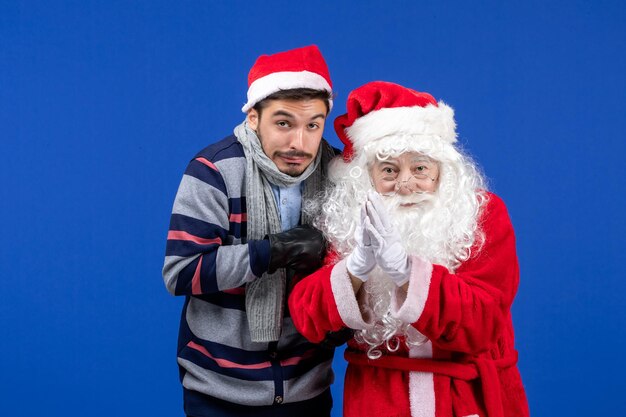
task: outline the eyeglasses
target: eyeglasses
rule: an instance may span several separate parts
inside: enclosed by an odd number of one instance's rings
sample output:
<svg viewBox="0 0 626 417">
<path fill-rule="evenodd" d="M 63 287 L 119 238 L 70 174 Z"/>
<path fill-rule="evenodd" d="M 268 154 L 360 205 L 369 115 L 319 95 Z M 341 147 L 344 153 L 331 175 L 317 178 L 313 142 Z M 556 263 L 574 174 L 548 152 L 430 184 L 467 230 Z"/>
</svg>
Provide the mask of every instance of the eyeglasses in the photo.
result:
<svg viewBox="0 0 626 417">
<path fill-rule="evenodd" d="M 438 175 L 438 166 L 436 162 L 427 158 L 422 157 L 411 161 L 406 167 L 392 160 L 388 161 L 379 161 L 373 167 L 372 178 L 375 182 L 374 186 L 382 196 L 393 196 L 398 194 L 404 188 L 411 193 L 419 193 L 432 192 L 433 183 L 436 182 Z"/>
</svg>

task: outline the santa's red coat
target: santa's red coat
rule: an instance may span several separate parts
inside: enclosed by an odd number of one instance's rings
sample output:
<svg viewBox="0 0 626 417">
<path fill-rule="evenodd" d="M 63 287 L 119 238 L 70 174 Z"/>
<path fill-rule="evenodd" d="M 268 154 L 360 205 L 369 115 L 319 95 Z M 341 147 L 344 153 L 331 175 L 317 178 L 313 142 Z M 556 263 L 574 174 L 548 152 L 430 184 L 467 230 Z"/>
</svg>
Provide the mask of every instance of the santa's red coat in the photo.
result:
<svg viewBox="0 0 626 417">
<path fill-rule="evenodd" d="M 517 366 L 517 353 L 514 347 L 514 336 L 510 310 L 519 283 L 519 270 L 515 247 L 515 236 L 505 205 L 499 197 L 489 193 L 489 199 L 482 212 L 480 224 L 485 234 L 485 242 L 481 249 L 452 273 L 446 267 L 431 264 L 417 257 L 411 257 L 412 267 L 407 293 L 398 288 L 392 296 L 391 311 L 394 316 L 408 323 L 429 339 L 424 345 L 386 354 L 376 361 L 368 359 L 362 346 L 353 339 L 348 342 L 346 357 L 349 363 L 344 384 L 344 417 L 360 416 L 461 417 L 467 416 L 510 417 L 525 417 L 529 415 L 525 393 Z M 321 342 L 329 332 L 345 328 L 362 329 L 373 324 L 363 297 L 357 300 L 344 261 L 324 267 L 298 283 L 290 294 L 289 303 L 290 313 L 298 330 L 312 342 Z"/>
</svg>

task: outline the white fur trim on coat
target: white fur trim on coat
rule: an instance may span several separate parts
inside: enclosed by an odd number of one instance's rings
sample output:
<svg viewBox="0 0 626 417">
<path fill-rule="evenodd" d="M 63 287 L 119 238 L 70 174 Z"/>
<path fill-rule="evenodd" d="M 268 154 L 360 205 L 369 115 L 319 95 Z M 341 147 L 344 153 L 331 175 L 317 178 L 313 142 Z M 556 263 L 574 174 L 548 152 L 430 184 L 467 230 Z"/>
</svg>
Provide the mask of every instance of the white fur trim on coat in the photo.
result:
<svg viewBox="0 0 626 417">
<path fill-rule="evenodd" d="M 272 94 L 281 90 L 286 90 L 300 88 L 307 88 L 317 90 L 332 92 L 332 89 L 324 77 L 316 73 L 308 71 L 290 72 L 286 71 L 284 72 L 277 72 L 269 74 L 254 81 L 250 86 L 247 93 L 248 102 L 242 108 L 242 112 L 246 113 L 257 103 Z M 332 109 L 332 100 L 329 100 L 329 110 Z"/>
<path fill-rule="evenodd" d="M 355 150 L 360 151 L 368 143 L 386 136 L 395 135 L 416 135 L 437 136 L 450 143 L 456 142 L 456 126 L 453 109 L 440 101 L 437 106 L 431 105 L 424 107 L 419 106 L 409 107 L 385 108 L 371 112 L 357 119 L 350 127 L 346 128 L 346 133 L 352 142 Z"/>
<path fill-rule="evenodd" d="M 436 406 L 436 402 L 434 384 L 434 377 L 432 373 L 412 371 L 409 374 L 409 397 L 411 417 L 435 417 Z"/>
<path fill-rule="evenodd" d="M 426 372 L 411 371 L 409 374 L 409 397 L 411 417 L 435 417 L 436 403 L 436 398 L 434 384 L 434 374 Z M 432 342 L 428 340 L 423 344 L 409 347 L 409 358 L 432 358 Z"/>
<path fill-rule="evenodd" d="M 424 309 L 429 292 L 430 285 L 433 267 L 431 263 L 415 256 L 411 256 L 411 268 L 408 288 L 406 292 L 400 288 L 396 288 L 392 294 L 391 311 L 392 316 L 401 320 L 405 323 L 415 323 L 420 317 Z"/>
<path fill-rule="evenodd" d="M 357 330 L 364 329 L 371 327 L 373 323 L 371 319 L 364 317 L 360 309 L 355 295 L 350 276 L 348 275 L 345 258 L 333 267 L 330 278 L 332 291 L 338 311 L 342 320 L 347 327 Z"/>
<path fill-rule="evenodd" d="M 390 310 L 392 315 L 406 323 L 415 323 L 423 312 L 429 291 L 433 267 L 431 263 L 411 255 L 411 270 L 408 288 L 406 293 L 398 287 L 392 294 L 391 306 Z M 432 373 L 412 371 L 409 375 L 409 396 L 411 417 L 435 417 L 436 401 L 434 385 L 434 377 Z M 409 358 L 432 358 L 432 342 L 428 340 L 423 344 L 409 347 Z"/>
</svg>

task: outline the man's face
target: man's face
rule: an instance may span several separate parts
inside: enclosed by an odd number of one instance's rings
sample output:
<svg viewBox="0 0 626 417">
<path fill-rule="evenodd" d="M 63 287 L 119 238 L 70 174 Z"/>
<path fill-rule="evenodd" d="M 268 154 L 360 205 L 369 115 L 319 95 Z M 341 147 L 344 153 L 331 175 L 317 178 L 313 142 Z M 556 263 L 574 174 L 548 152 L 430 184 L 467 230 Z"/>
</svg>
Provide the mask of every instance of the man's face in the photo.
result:
<svg viewBox="0 0 626 417">
<path fill-rule="evenodd" d="M 436 191 L 438 185 L 439 171 L 439 167 L 437 162 L 417 152 L 406 152 L 397 157 L 392 157 L 382 160 L 376 159 L 369 169 L 370 176 L 375 190 L 380 194 L 386 196 L 396 196 L 400 197 L 405 196 L 409 197 L 418 194 L 432 193 Z"/>
<path fill-rule="evenodd" d="M 256 131 L 265 154 L 272 160 L 280 171 L 291 176 L 298 176 L 306 169 L 317 155 L 323 131 L 327 113 L 326 103 L 320 99 L 311 99 L 298 101 L 284 100 L 272 100 L 263 108 L 261 116 L 255 109 L 249 110 L 247 117 L 250 128 Z"/>
</svg>

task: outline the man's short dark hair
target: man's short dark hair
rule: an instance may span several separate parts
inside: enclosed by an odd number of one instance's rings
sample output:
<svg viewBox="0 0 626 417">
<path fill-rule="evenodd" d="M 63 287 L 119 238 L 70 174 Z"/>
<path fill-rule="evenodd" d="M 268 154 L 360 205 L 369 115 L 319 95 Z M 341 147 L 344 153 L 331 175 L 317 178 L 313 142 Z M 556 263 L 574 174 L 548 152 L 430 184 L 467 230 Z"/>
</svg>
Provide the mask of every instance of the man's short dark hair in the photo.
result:
<svg viewBox="0 0 626 417">
<path fill-rule="evenodd" d="M 256 103 L 253 107 L 257 112 L 260 118 L 263 109 L 268 106 L 270 101 L 275 100 L 280 100 L 297 101 L 317 99 L 324 101 L 328 113 L 330 111 L 330 107 L 329 103 L 332 98 L 332 93 L 324 90 L 318 90 L 306 88 L 295 88 L 297 89 L 280 90 L 270 95 L 264 99 Z"/>
</svg>

